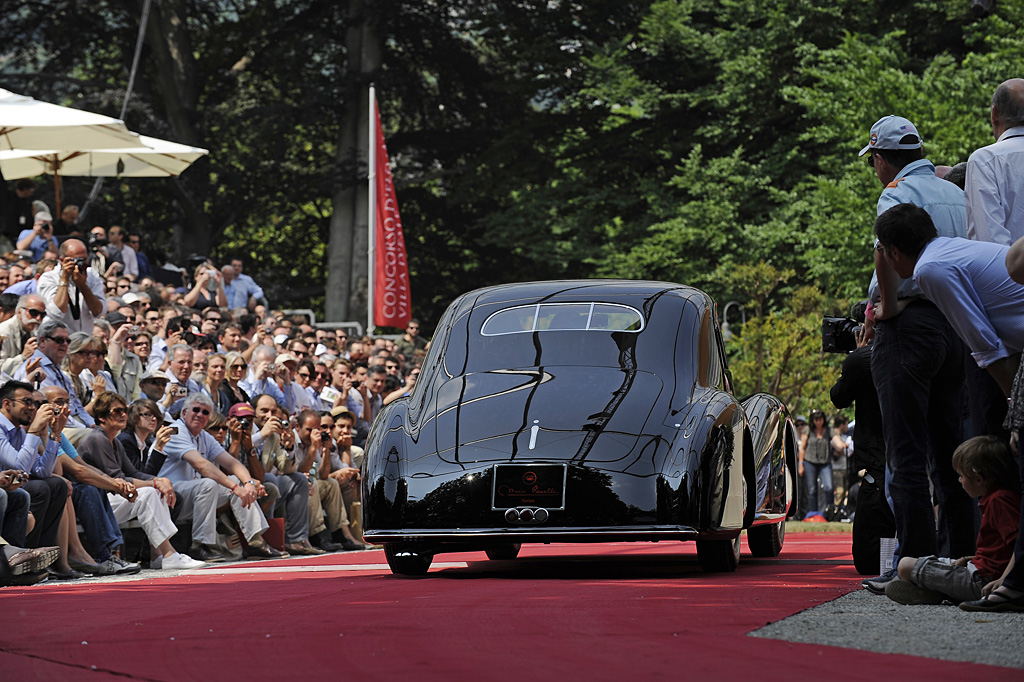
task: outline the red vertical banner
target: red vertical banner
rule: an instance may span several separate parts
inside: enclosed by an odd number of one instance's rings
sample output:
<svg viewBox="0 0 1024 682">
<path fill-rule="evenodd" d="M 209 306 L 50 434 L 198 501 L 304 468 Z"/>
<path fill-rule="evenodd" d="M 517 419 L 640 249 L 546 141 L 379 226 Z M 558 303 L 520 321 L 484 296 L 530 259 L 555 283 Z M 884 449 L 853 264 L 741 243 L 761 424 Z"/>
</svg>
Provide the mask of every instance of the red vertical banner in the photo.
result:
<svg viewBox="0 0 1024 682">
<path fill-rule="evenodd" d="M 411 299 L 405 243 L 389 161 L 378 110 L 374 105 L 376 133 L 375 138 L 376 172 L 375 201 L 376 227 L 374 277 L 374 322 L 379 326 L 405 328 L 411 318 Z"/>
</svg>

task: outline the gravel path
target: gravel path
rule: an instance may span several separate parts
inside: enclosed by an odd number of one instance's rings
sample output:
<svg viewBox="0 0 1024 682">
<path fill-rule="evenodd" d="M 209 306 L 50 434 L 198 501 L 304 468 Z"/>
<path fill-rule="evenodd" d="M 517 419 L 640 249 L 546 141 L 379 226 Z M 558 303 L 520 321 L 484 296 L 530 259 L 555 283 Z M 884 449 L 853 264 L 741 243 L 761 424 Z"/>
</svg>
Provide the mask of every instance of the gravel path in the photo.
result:
<svg viewBox="0 0 1024 682">
<path fill-rule="evenodd" d="M 906 654 L 953 661 L 970 662 L 1024 669 L 1024 613 L 999 613 L 991 614 L 966 612 L 949 605 L 903 606 L 881 595 L 874 595 L 864 590 L 858 590 L 825 604 L 811 608 L 752 632 L 750 636 L 865 650 L 874 652 Z"/>
</svg>

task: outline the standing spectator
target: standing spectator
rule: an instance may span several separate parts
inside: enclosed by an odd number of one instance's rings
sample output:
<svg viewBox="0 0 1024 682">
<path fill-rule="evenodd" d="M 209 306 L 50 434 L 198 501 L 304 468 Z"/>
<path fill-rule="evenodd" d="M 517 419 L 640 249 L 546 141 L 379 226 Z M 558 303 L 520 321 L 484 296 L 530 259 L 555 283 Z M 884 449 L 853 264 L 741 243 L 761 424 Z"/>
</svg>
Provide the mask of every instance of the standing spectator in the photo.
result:
<svg viewBox="0 0 1024 682">
<path fill-rule="evenodd" d="M 141 251 L 141 240 L 138 234 L 128 236 L 126 240 L 128 245 L 132 248 L 135 253 L 138 270 L 138 274 L 140 278 L 153 277 L 153 270 L 147 255 Z"/>
<path fill-rule="evenodd" d="M 257 303 L 261 303 L 269 308 L 263 289 L 250 277 L 243 272 L 243 260 L 240 258 L 233 258 L 230 263 L 235 275 L 236 285 L 242 289 L 247 300 L 251 298 Z"/>
<path fill-rule="evenodd" d="M 182 303 L 190 308 L 199 310 L 210 307 L 226 308 L 228 304 L 221 273 L 209 264 L 205 263 L 197 267 L 194 272 L 194 286 L 183 296 Z"/>
<path fill-rule="evenodd" d="M 84 244 L 78 239 L 69 239 L 62 244 L 59 251 L 60 261 L 57 267 L 41 276 L 39 280 L 39 292 L 46 303 L 48 314 L 52 319 L 63 321 L 70 332 L 81 331 L 92 334 L 94 318 L 103 316 L 105 305 L 103 279 L 94 271 L 86 266 L 88 253 Z"/>
<path fill-rule="evenodd" d="M 959 395 L 964 379 L 964 351 L 959 339 L 935 304 L 925 298 L 912 280 L 900 279 L 877 246 L 874 253 L 875 273 L 869 292 L 875 315 L 872 371 L 882 412 L 887 463 L 892 473 L 890 486 L 901 556 L 927 556 L 937 553 L 938 539 L 928 480 L 929 461 L 933 462 L 940 480 L 936 491 L 951 552 L 968 556 L 974 546 L 973 501 L 964 493 L 951 466 L 952 452 L 960 441 L 958 430 Z M 929 213 L 942 236 L 966 237 L 966 209 L 963 191 L 951 183 L 936 177 L 934 165 L 924 157 L 922 140 L 916 127 L 904 117 L 887 116 L 874 123 L 869 142 L 859 154 L 867 155 L 883 188 L 876 205 L 877 216 L 898 204 L 915 204 Z M 896 574 L 894 569 L 864 585 L 868 590 L 879 594 Z"/>
<path fill-rule="evenodd" d="M 405 332 L 395 343 L 396 350 L 401 353 L 408 359 L 412 359 L 413 355 L 416 350 L 425 350 L 428 345 L 427 339 L 419 335 L 420 323 L 416 318 L 412 318 L 407 325 Z"/>
<path fill-rule="evenodd" d="M 25 360 L 33 355 L 38 342 L 33 335 L 46 315 L 45 304 L 40 296 L 33 293 L 20 297 L 14 316 L 0 324 L 0 370 L 12 376 Z"/>
<path fill-rule="evenodd" d="M 139 277 L 139 267 L 135 250 L 125 241 L 126 235 L 124 228 L 114 225 L 108 231 L 108 241 L 107 250 L 110 261 L 122 263 L 121 275 L 128 278 L 131 282 L 135 282 Z"/>
<path fill-rule="evenodd" d="M 28 250 L 32 252 L 32 260 L 37 261 L 42 259 L 45 252 L 49 250 L 56 251 L 59 247 L 53 232 L 52 217 L 49 213 L 40 212 L 35 215 L 32 227 L 21 231 L 18 236 L 16 245 L 19 250 Z"/>
<path fill-rule="evenodd" d="M 6 253 L 12 250 L 15 238 L 22 230 L 27 229 L 32 225 L 35 212 L 33 208 L 32 197 L 35 191 L 35 181 L 25 178 L 16 181 L 13 189 L 9 188 L 1 172 L 0 174 L 0 253 Z"/>
<path fill-rule="evenodd" d="M 824 412 L 815 408 L 810 415 L 810 428 L 808 434 L 801 439 L 798 455 L 799 463 L 799 473 L 805 477 L 805 492 L 811 512 L 820 510 L 819 499 L 819 483 L 824 495 L 826 505 L 832 501 L 833 487 L 831 452 L 831 437 Z"/>
<path fill-rule="evenodd" d="M 992 242 L 1008 246 L 1024 235 L 1024 79 L 1010 79 L 996 89 L 991 102 L 990 117 L 995 143 L 977 150 L 971 155 L 967 165 L 966 187 L 968 235 L 971 239 Z M 1005 439 L 1009 435 L 1002 427 L 1007 407 L 1003 393 L 993 379 L 968 359 L 966 371 L 973 434 L 993 434 Z"/>
<path fill-rule="evenodd" d="M 67 235 L 78 229 L 76 225 L 79 215 L 79 206 L 72 204 L 68 204 L 62 209 L 61 216 L 53 222 L 53 233 L 56 235 Z"/>
</svg>

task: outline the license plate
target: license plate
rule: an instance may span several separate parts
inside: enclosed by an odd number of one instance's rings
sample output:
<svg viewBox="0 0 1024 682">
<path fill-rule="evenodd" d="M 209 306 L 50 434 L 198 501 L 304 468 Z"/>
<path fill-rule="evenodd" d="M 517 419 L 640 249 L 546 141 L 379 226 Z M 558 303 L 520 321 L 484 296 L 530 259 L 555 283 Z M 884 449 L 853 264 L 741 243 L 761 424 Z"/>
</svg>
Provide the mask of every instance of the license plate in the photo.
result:
<svg viewBox="0 0 1024 682">
<path fill-rule="evenodd" d="M 497 510 L 523 506 L 536 507 L 551 510 L 564 510 L 565 484 L 567 473 L 567 466 L 563 464 L 512 464 L 494 466 L 493 509 Z"/>
</svg>

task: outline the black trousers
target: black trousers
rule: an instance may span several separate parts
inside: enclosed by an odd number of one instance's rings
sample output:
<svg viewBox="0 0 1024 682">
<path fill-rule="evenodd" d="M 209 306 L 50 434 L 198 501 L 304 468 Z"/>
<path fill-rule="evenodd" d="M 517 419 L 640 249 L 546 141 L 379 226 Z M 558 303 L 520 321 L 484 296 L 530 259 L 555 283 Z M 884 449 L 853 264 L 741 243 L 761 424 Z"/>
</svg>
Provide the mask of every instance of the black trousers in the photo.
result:
<svg viewBox="0 0 1024 682">
<path fill-rule="evenodd" d="M 32 547 L 52 546 L 57 545 L 57 535 L 68 495 L 68 489 L 66 481 L 62 478 L 57 476 L 53 476 L 43 479 L 33 478 L 23 485 L 23 489 L 29 492 L 31 497 L 30 510 L 36 520 L 34 528 L 27 538 L 27 546 Z"/>
</svg>

